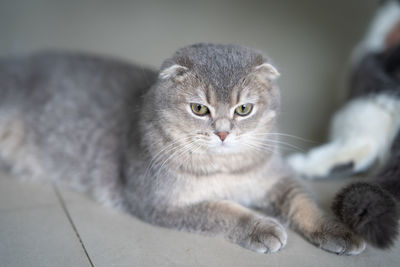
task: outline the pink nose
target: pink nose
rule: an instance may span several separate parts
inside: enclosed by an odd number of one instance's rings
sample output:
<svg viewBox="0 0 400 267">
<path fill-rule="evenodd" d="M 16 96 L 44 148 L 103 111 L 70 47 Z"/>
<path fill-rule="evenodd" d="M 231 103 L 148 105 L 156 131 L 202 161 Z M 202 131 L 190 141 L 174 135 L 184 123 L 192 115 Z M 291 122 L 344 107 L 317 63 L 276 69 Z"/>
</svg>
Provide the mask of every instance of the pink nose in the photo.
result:
<svg viewBox="0 0 400 267">
<path fill-rule="evenodd" d="M 217 132 L 216 135 L 218 135 L 222 142 L 223 141 L 224 141 L 229 133 L 224 131 L 225 132 Z"/>
</svg>

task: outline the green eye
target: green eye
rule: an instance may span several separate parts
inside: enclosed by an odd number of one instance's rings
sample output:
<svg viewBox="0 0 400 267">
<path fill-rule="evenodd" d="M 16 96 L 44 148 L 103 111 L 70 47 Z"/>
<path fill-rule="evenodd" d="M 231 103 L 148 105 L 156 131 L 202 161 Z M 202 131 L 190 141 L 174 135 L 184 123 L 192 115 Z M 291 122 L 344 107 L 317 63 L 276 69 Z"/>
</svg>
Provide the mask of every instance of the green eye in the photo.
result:
<svg viewBox="0 0 400 267">
<path fill-rule="evenodd" d="M 209 113 L 209 109 L 204 105 L 199 104 L 195 103 L 192 103 L 191 105 L 190 103 L 191 109 L 193 112 L 195 114 L 199 116 L 204 116 L 208 114 Z"/>
<path fill-rule="evenodd" d="M 250 114 L 253 108 L 253 104 L 247 103 L 249 104 L 244 104 L 239 106 L 235 109 L 235 113 L 238 115 L 242 116 L 246 116 Z"/>
</svg>

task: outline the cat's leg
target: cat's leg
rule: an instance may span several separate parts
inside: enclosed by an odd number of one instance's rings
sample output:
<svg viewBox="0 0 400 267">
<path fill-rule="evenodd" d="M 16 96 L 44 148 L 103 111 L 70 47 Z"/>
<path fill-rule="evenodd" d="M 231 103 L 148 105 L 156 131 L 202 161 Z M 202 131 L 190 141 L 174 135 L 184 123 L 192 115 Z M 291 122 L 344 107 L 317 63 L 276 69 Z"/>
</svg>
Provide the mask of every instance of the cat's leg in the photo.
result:
<svg viewBox="0 0 400 267">
<path fill-rule="evenodd" d="M 353 255 L 361 253 L 365 248 L 365 242 L 348 229 L 344 224 L 325 214 L 318 206 L 301 184 L 293 178 L 283 178 L 275 184 L 273 188 L 268 193 L 264 203 L 257 203 L 258 209 L 267 209 L 272 206 L 274 212 L 283 219 L 289 222 L 290 226 L 312 243 L 321 248 L 327 251 L 339 254 Z"/>
<path fill-rule="evenodd" d="M 346 168 L 350 173 L 366 171 L 377 159 L 381 158 L 386 154 L 395 135 L 398 130 L 399 121 L 394 114 L 399 114 L 399 102 L 392 97 L 383 95 L 377 95 L 357 99 L 350 102 L 336 113 L 332 122 L 331 131 L 331 141 L 324 145 L 311 149 L 307 154 L 294 154 L 288 158 L 288 163 L 297 173 L 309 178 L 317 178 L 326 177 L 334 171 Z"/>
<path fill-rule="evenodd" d="M 156 209 L 159 211 L 153 213 L 151 218 L 148 218 L 151 222 L 165 227 L 173 228 L 190 232 L 195 232 L 213 236 L 222 236 L 226 239 L 241 246 L 259 253 L 270 253 L 279 251 L 286 244 L 287 236 L 285 229 L 278 221 L 273 218 L 260 215 L 234 202 L 228 201 L 205 201 L 200 203 L 178 208 Z"/>
<path fill-rule="evenodd" d="M 308 178 L 325 178 L 334 173 L 339 172 L 342 174 L 347 172 L 349 174 L 366 171 L 378 157 L 378 150 L 373 139 L 361 138 L 359 139 L 336 140 L 312 149 L 306 154 L 297 153 L 289 157 L 288 160 L 289 165 L 299 174 Z"/>
</svg>

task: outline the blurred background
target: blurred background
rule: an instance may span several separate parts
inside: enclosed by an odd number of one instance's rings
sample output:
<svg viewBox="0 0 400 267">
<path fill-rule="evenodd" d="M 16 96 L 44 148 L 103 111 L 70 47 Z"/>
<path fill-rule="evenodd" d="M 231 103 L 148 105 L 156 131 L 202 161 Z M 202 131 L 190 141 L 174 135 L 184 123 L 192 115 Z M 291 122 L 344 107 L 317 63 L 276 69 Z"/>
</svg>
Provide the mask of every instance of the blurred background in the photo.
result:
<svg viewBox="0 0 400 267">
<path fill-rule="evenodd" d="M 322 141 L 326 135 L 330 117 L 343 100 L 349 56 L 354 45 L 360 40 L 379 1 L 375 0 L 342 0 L 330 1 L 326 0 L 226 1 L 150 1 L 91 1 L 31 0 L 27 1 L 13 0 L 0 0 L 0 56 L 14 55 L 47 49 L 74 50 L 110 55 L 156 68 L 179 47 L 198 42 L 235 43 L 262 50 L 275 62 L 282 75 L 279 83 L 282 90 L 282 112 L 280 116 L 280 132 L 294 135 L 316 142 L 311 143 L 289 140 L 300 147 L 306 148 Z"/>
</svg>

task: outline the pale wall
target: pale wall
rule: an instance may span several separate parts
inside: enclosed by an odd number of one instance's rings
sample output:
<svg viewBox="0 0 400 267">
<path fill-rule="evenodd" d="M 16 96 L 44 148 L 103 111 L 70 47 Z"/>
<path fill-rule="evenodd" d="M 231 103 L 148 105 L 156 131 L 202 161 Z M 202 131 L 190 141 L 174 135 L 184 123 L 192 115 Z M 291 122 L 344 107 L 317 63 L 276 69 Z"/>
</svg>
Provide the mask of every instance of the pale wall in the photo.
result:
<svg viewBox="0 0 400 267">
<path fill-rule="evenodd" d="M 63 49 L 82 50 L 113 55 L 156 67 L 177 48 L 191 43 L 203 41 L 225 43 L 237 43 L 264 50 L 277 64 L 282 74 L 280 82 L 283 94 L 283 102 L 281 118 L 281 131 L 316 141 L 321 141 L 324 136 L 329 117 L 338 104 L 338 93 L 343 87 L 343 79 L 349 53 L 354 44 L 359 40 L 376 5 L 377 0 L 295 1 L 111 1 L 57 1 L 53 0 L 29 1 L 0 1 L 0 56 L 50 48 Z M 304 147 L 312 145 L 308 143 L 297 143 Z"/>
</svg>

